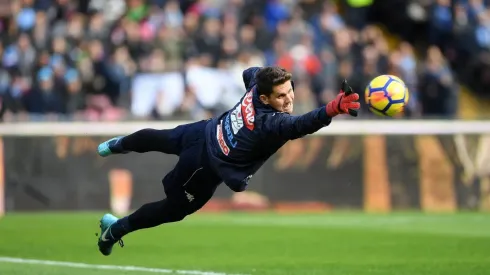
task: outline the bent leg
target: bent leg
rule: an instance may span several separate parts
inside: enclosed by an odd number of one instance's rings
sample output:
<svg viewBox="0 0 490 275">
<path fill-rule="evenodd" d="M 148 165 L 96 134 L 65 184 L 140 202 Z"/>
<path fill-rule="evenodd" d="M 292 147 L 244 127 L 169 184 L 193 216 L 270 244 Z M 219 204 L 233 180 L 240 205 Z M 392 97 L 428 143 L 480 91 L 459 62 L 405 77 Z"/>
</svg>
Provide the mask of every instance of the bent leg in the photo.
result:
<svg viewBox="0 0 490 275">
<path fill-rule="evenodd" d="M 137 210 L 132 214 L 128 216 L 128 221 L 131 229 L 137 230 L 141 229 L 154 227 L 165 223 L 169 223 L 179 221 L 185 217 L 184 210 L 186 206 L 184 201 L 180 201 L 172 200 L 167 198 L 160 201 L 155 202 L 146 204 Z"/>
<path fill-rule="evenodd" d="M 204 175 L 202 176 L 196 175 L 203 170 L 198 170 L 193 177 L 188 180 L 186 184 L 181 186 L 178 190 L 174 189 L 168 195 L 166 199 L 150 203 L 144 205 L 128 216 L 118 220 L 112 228 L 111 234 L 116 240 L 120 239 L 127 234 L 139 230 L 158 226 L 167 223 L 177 222 L 182 220 L 187 216 L 194 213 L 203 207 L 212 197 L 220 181 L 217 177 L 213 182 L 211 177 L 207 179 L 212 181 L 203 182 L 199 182 L 207 177 Z M 206 174 L 206 170 L 201 174 Z"/>
<path fill-rule="evenodd" d="M 112 227 L 111 233 L 113 238 L 117 240 L 121 238 L 128 233 L 143 229 L 155 227 L 165 223 L 177 222 L 185 218 L 186 214 L 186 206 L 184 201 L 177 201 L 166 198 L 162 200 L 145 204 L 138 209 L 133 213 L 125 217 L 118 220 Z"/>
<path fill-rule="evenodd" d="M 222 180 L 220 177 L 209 168 L 208 164 L 201 161 L 196 157 L 198 150 L 186 150 L 182 154 L 175 168 L 165 176 L 162 182 L 168 198 L 159 201 L 145 204 L 129 216 L 121 219 L 113 226 L 112 233 L 116 240 L 131 232 L 138 230 L 157 226 L 166 223 L 176 222 L 182 220 L 187 216 L 199 210 L 211 199 Z"/>
</svg>

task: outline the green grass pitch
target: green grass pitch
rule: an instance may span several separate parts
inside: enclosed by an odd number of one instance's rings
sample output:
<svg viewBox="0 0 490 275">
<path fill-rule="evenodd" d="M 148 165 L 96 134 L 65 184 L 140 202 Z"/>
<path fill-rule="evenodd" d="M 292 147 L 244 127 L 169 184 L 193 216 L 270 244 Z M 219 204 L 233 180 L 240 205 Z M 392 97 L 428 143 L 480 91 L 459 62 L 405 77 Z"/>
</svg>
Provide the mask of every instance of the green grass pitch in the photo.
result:
<svg viewBox="0 0 490 275">
<path fill-rule="evenodd" d="M 110 257 L 99 255 L 96 244 L 100 213 L 39 213 L 35 214 L 12 214 L 0 219 L 0 274 L 11 275 L 93 275 L 98 274 L 109 275 L 124 274 L 137 275 L 162 273 L 206 275 L 229 274 L 272 275 L 361 275 L 368 274 L 391 275 L 469 275 L 490 274 L 490 215 L 473 213 L 449 214 L 433 214 L 407 213 L 385 214 L 340 213 L 309 215 L 249 214 L 244 213 L 228 214 L 196 214 L 181 222 L 136 232 L 124 238 L 125 248 L 116 247 Z M 87 268 L 19 262 L 7 262 L 2 257 L 43 260 L 88 264 Z M 160 269 L 153 272 L 103 269 L 98 265 L 133 266 Z"/>
</svg>

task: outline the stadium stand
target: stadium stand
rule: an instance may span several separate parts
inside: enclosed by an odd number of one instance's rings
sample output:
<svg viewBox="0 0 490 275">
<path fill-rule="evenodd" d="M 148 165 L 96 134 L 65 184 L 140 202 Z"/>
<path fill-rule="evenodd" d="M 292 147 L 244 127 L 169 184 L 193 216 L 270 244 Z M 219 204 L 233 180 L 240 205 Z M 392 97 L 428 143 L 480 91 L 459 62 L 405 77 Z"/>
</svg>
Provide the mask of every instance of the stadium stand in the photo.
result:
<svg viewBox="0 0 490 275">
<path fill-rule="evenodd" d="M 476 114 L 461 111 L 461 103 L 468 111 L 475 108 L 470 102 L 481 104 L 482 100 L 471 100 L 485 94 L 489 69 L 485 62 L 490 42 L 485 1 L 459 1 L 455 4 L 448 0 L 428 1 L 380 1 L 360 0 L 338 1 L 306 0 L 196 0 L 118 0 L 96 1 L 54 0 L 2 0 L 0 55 L 2 63 L 0 70 L 0 95 L 2 102 L 2 116 L 5 121 L 20 120 L 72 120 L 201 119 L 218 113 L 233 105 L 242 94 L 241 71 L 250 66 L 280 65 L 292 71 L 298 81 L 296 111 L 300 113 L 325 103 L 338 91 L 340 79 L 347 78 L 355 89 L 362 93 L 367 82 L 375 75 L 386 73 L 396 74 L 406 81 L 411 91 L 411 100 L 406 117 L 454 117 Z M 422 24 L 429 24 L 430 44 L 421 48 L 415 34 Z M 462 102 L 460 85 L 464 82 L 474 92 Z M 380 24 L 402 40 L 394 44 L 389 40 Z M 460 60 L 470 60 L 462 70 L 454 69 Z M 470 41 L 475 43 L 451 43 L 447 41 Z M 451 7 L 457 16 L 453 25 Z M 450 31 L 457 25 L 457 35 Z M 467 58 L 477 48 L 479 53 Z M 455 47 L 472 44 L 472 48 Z M 364 117 L 372 116 L 366 111 Z"/>
</svg>

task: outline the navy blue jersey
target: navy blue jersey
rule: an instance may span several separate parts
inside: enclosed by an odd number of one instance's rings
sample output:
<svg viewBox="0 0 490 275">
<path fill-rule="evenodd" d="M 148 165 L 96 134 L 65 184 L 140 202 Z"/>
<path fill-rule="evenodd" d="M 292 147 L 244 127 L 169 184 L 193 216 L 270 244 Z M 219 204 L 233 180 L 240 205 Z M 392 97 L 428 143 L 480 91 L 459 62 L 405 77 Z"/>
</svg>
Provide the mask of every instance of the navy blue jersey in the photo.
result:
<svg viewBox="0 0 490 275">
<path fill-rule="evenodd" d="M 321 107 L 303 115 L 295 116 L 278 111 L 260 101 L 256 90 L 255 75 L 260 68 L 253 67 L 243 71 L 243 79 L 247 91 L 238 103 L 230 110 L 218 117 L 213 118 L 206 126 L 206 145 L 212 168 L 219 174 L 227 186 L 234 191 L 239 192 L 245 190 L 252 175 L 282 146 L 288 141 L 313 133 L 330 124 L 331 118 L 327 116 L 325 107 Z"/>
</svg>

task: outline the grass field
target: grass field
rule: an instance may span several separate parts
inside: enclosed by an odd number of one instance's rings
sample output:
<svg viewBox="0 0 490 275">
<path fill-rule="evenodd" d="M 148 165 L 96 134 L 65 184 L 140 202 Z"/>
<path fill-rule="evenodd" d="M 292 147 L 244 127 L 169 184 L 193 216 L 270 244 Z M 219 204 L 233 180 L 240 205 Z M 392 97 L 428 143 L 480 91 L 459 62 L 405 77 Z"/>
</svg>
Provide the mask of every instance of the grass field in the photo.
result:
<svg viewBox="0 0 490 275">
<path fill-rule="evenodd" d="M 96 245 L 99 213 L 54 213 L 50 214 L 14 214 L 0 219 L 0 274 L 5 275 L 90 275 L 101 274 L 108 275 L 125 274 L 138 275 L 155 273 L 202 275 L 244 274 L 283 275 L 320 275 L 376 274 L 397 275 L 467 275 L 490 274 L 490 215 L 472 213 L 427 215 L 412 213 L 402 213 L 386 215 L 371 215 L 356 213 L 339 213 L 323 215 L 233 214 L 198 214 L 181 222 L 134 233 L 124 238 L 125 248 L 115 247 L 113 254 L 107 258 L 99 254 Z M 136 266 L 148 269 L 132 270 L 126 266 Z M 25 262 L 30 259 L 41 260 L 37 262 Z"/>
</svg>

